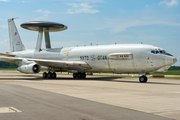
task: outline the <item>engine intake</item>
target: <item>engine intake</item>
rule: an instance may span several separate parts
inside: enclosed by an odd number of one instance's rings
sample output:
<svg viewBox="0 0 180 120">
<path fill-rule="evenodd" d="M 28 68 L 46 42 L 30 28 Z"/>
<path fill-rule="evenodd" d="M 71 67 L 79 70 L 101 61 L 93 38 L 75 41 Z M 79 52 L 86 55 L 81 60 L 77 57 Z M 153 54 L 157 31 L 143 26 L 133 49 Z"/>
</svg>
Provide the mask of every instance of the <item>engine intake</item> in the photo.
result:
<svg viewBox="0 0 180 120">
<path fill-rule="evenodd" d="M 38 64 L 34 63 L 31 64 L 18 66 L 20 67 L 17 68 L 17 70 L 23 73 L 28 73 L 26 74 L 31 73 L 39 73 L 41 69 L 41 68 Z"/>
</svg>

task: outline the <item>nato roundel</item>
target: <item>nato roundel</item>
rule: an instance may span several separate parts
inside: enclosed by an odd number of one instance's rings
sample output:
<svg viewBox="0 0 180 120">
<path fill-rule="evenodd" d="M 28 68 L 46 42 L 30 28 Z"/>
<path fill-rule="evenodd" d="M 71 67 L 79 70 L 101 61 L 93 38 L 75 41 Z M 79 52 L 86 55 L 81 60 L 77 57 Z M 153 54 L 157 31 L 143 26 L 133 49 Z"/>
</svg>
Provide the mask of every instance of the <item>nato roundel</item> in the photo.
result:
<svg viewBox="0 0 180 120">
<path fill-rule="evenodd" d="M 22 28 L 34 31 L 42 31 L 46 32 L 47 31 L 51 32 L 62 31 L 67 29 L 67 26 L 64 25 L 59 23 L 54 22 L 40 21 L 30 21 L 32 22 L 28 22 L 21 24 L 21 26 Z"/>
</svg>

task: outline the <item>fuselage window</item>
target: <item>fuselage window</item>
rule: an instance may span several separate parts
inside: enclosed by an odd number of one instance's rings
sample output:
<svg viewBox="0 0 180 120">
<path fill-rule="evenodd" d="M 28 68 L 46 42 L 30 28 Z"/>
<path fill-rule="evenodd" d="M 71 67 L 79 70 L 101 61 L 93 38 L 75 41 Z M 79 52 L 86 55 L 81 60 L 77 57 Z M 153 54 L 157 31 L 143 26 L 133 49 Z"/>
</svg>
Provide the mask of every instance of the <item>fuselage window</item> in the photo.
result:
<svg viewBox="0 0 180 120">
<path fill-rule="evenodd" d="M 129 55 L 124 55 L 124 57 L 129 57 Z"/>
<path fill-rule="evenodd" d="M 124 55 L 120 55 L 121 59 L 123 56 Z"/>
</svg>

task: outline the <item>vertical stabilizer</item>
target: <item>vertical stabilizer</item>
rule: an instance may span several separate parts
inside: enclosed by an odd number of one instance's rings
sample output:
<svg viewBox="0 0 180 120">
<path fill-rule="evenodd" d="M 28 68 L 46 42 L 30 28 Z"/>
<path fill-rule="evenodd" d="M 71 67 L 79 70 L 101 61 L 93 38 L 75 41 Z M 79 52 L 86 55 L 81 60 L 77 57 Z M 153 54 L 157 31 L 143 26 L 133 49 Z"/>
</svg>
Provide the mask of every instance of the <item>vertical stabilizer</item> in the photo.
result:
<svg viewBox="0 0 180 120">
<path fill-rule="evenodd" d="M 21 40 L 15 24 L 14 22 L 14 18 L 10 19 L 8 19 L 9 34 L 10 44 L 10 51 L 12 52 L 21 51 L 25 50 L 25 48 Z"/>
</svg>

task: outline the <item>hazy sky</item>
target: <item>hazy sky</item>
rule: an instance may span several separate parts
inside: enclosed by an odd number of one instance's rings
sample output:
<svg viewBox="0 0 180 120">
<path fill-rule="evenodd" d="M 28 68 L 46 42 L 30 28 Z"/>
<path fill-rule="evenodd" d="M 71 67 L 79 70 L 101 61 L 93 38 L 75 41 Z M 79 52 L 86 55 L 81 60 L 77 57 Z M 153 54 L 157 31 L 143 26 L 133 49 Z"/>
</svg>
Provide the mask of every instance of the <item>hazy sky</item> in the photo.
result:
<svg viewBox="0 0 180 120">
<path fill-rule="evenodd" d="M 102 45 L 107 44 L 120 44 L 137 43 L 150 44 L 158 46 L 164 48 L 168 52 L 174 55 L 178 59 L 178 63 L 174 64 L 180 66 L 180 0 L 0 0 L 0 52 L 6 52 L 10 50 L 9 45 L 9 40 L 7 19 L 16 17 L 20 17 L 14 21 L 17 26 L 22 40 L 26 48 L 31 49 L 35 48 L 38 33 L 33 31 L 29 31 L 24 29 L 20 27 L 20 24 L 30 21 L 50 21 L 64 24 L 69 27 L 67 30 L 60 32 L 54 32 L 50 33 L 51 37 L 52 47 L 58 47 L 90 45 L 89 43 Z"/>
</svg>

